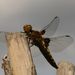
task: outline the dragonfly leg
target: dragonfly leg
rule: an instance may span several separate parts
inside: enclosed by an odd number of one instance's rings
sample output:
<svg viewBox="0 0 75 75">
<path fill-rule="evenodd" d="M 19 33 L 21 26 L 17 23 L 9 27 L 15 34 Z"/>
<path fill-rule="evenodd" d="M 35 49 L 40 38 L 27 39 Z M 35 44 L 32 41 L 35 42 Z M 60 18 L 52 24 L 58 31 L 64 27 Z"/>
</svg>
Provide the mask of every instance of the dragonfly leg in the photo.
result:
<svg viewBox="0 0 75 75">
<path fill-rule="evenodd" d="M 28 39 L 29 48 L 30 46 L 31 48 L 34 44 L 32 40 L 30 39 Z"/>
</svg>

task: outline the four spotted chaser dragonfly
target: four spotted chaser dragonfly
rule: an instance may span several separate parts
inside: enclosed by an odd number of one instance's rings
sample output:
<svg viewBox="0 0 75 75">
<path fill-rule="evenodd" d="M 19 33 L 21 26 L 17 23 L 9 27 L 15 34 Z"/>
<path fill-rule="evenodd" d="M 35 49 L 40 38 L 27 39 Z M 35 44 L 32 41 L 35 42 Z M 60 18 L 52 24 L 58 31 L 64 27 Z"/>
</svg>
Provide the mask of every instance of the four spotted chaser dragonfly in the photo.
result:
<svg viewBox="0 0 75 75">
<path fill-rule="evenodd" d="M 33 30 L 31 25 L 24 25 L 23 28 L 24 32 L 22 33 L 26 33 L 27 36 L 29 41 L 29 44 L 32 44 L 29 46 L 33 46 L 34 45 L 38 47 L 41 52 L 48 62 L 50 64 L 56 69 L 58 69 L 58 67 L 50 52 L 49 47 L 50 45 L 50 49 L 54 51 L 58 51 L 56 50 L 60 51 L 70 45 L 73 41 L 72 37 L 68 35 L 65 35 L 51 38 L 45 37 L 43 37 L 43 35 L 47 35 L 50 36 L 54 34 L 59 24 L 59 17 L 56 16 L 50 23 L 41 30 L 39 31 Z"/>
<path fill-rule="evenodd" d="M 20 33 L 23 33 L 27 35 L 29 42 L 29 46 L 32 47 L 34 45 L 38 47 L 41 52 L 48 62 L 50 64 L 56 69 L 58 69 L 58 67 L 56 63 L 51 54 L 50 50 L 53 51 L 57 52 L 58 51 L 62 51 L 63 50 L 70 45 L 71 45 L 72 41 L 73 43 L 73 38 L 71 36 L 67 35 L 66 35 L 55 37 L 50 38 L 50 36 L 51 36 L 55 33 L 57 28 L 59 24 L 60 19 L 58 19 L 60 18 L 56 16 L 49 24 L 39 31 L 33 30 L 31 25 L 24 25 L 23 28 L 24 31 Z M 0 32 L 0 52 L 2 57 L 0 57 L 0 62 L 1 60 L 1 59 L 3 56 L 7 51 L 6 52 L 7 49 L 6 44 L 2 43 L 6 41 L 5 38 L 5 36 L 6 32 Z M 43 36 L 43 35 L 47 35 L 48 37 Z"/>
</svg>

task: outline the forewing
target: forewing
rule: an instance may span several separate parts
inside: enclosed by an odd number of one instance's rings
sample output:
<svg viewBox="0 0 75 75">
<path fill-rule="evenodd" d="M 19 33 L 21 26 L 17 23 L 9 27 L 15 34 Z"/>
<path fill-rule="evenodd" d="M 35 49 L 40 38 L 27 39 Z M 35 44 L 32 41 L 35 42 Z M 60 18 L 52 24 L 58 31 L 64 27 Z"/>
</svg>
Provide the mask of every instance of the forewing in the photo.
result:
<svg viewBox="0 0 75 75">
<path fill-rule="evenodd" d="M 60 36 L 52 38 L 50 38 L 50 40 L 49 47 L 52 52 L 58 52 L 62 51 L 73 43 L 73 38 L 72 37 L 68 35 L 63 35 L 65 36 Z"/>
<path fill-rule="evenodd" d="M 51 36 L 55 33 L 57 28 L 59 24 L 59 20 L 60 22 L 59 17 L 56 16 L 50 23 L 41 30 L 41 32 L 44 31 L 46 36 Z"/>
</svg>

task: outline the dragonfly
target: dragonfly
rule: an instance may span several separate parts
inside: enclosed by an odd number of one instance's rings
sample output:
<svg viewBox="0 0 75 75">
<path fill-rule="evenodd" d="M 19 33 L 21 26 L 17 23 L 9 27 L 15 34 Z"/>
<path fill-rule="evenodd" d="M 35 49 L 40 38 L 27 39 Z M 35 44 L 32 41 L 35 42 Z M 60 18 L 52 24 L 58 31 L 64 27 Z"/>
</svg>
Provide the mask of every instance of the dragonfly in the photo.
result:
<svg viewBox="0 0 75 75">
<path fill-rule="evenodd" d="M 57 29 L 59 25 L 60 20 L 59 17 L 55 16 L 57 17 L 53 17 L 55 18 L 47 25 L 39 31 L 37 30 L 38 31 L 34 30 L 33 30 L 32 26 L 28 24 L 24 25 L 23 28 L 23 32 L 19 32 L 22 33 L 23 35 L 23 33 L 28 37 L 29 45 L 30 48 L 34 46 L 34 45 L 38 47 L 40 51 L 46 59 L 50 65 L 51 65 L 56 69 L 58 69 L 58 67 L 52 55 L 51 56 L 51 51 L 54 52 L 58 52 L 62 51 L 66 48 L 72 44 L 73 40 L 73 38 L 69 35 L 65 35 L 54 37 L 50 37 L 53 36 Z M 0 57 L 0 62 L 1 62 L 4 55 L 7 54 L 7 49 L 9 48 L 7 48 L 5 35 L 7 32 L 0 31 L 0 54 L 1 52 Z"/>
<path fill-rule="evenodd" d="M 50 65 L 51 65 L 56 69 L 58 69 L 58 66 L 55 61 L 53 57 L 52 57 L 50 50 L 51 50 L 56 52 L 57 51 L 61 51 L 65 49 L 67 47 L 73 42 L 73 38 L 69 35 L 64 35 L 50 38 L 49 37 L 53 35 L 56 31 L 60 21 L 59 17 L 55 16 L 57 17 L 53 17 L 55 18 L 47 25 L 42 29 L 40 31 L 36 30 L 38 31 L 34 30 L 33 30 L 32 26 L 29 24 L 24 25 L 23 28 L 24 32 L 22 33 L 26 33 L 26 34 L 28 38 L 30 47 L 34 46 L 33 45 L 37 46 L 43 55 Z M 48 35 L 48 37 L 42 36 L 44 35 Z M 50 49 L 49 51 L 49 46 L 50 48 Z"/>
</svg>

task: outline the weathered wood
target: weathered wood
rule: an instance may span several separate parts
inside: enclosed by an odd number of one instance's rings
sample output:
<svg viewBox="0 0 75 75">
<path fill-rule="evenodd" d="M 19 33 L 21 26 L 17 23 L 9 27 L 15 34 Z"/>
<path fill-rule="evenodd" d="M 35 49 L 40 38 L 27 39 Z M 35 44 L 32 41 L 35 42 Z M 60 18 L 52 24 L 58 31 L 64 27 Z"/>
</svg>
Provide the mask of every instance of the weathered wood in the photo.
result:
<svg viewBox="0 0 75 75">
<path fill-rule="evenodd" d="M 8 50 L 8 54 L 7 55 L 10 63 L 11 75 L 36 75 L 36 73 L 35 66 L 34 66 L 31 54 L 28 44 L 27 38 L 23 35 L 25 34 L 17 33 L 7 33 L 6 35 Z"/>
<path fill-rule="evenodd" d="M 3 60 L 2 67 L 4 70 L 5 75 L 12 75 L 10 64 L 9 59 L 8 60 L 7 56 L 8 55 L 4 56 L 5 57 L 1 60 Z"/>
<path fill-rule="evenodd" d="M 73 64 L 66 61 L 61 61 L 58 65 L 59 67 L 57 71 L 57 75 L 75 75 L 75 66 Z"/>
</svg>

